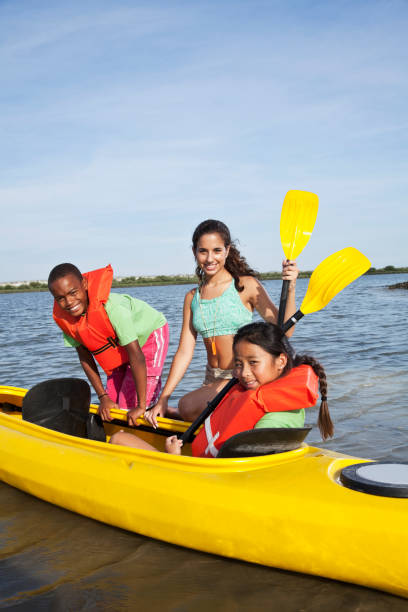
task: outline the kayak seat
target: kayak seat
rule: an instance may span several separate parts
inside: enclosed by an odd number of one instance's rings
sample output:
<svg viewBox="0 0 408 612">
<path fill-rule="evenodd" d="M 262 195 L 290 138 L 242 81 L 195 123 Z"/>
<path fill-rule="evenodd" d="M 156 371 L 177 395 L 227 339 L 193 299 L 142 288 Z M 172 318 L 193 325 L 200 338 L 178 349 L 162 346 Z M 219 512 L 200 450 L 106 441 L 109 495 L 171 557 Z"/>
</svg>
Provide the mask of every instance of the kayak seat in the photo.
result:
<svg viewBox="0 0 408 612">
<path fill-rule="evenodd" d="M 106 441 L 106 437 L 100 416 L 89 413 L 91 395 L 90 386 L 86 381 L 76 378 L 60 378 L 41 382 L 30 389 L 24 397 L 22 407 L 22 416 L 24 420 L 65 434 L 101 441 Z"/>
<path fill-rule="evenodd" d="M 219 458 L 231 458 L 260 456 L 285 452 L 299 448 L 309 432 L 313 428 L 309 426 L 301 428 L 270 428 L 254 429 L 241 432 L 228 439 L 222 446 L 217 456 Z"/>
</svg>

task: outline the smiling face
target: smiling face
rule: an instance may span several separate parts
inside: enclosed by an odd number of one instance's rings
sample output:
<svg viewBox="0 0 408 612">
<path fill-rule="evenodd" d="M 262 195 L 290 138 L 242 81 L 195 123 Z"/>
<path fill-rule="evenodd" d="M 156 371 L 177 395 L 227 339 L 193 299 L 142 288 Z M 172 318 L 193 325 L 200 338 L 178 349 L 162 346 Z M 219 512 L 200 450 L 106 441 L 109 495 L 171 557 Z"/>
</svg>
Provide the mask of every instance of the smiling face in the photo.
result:
<svg viewBox="0 0 408 612">
<path fill-rule="evenodd" d="M 257 344 L 253 344 L 245 340 L 240 340 L 234 347 L 234 376 L 239 379 L 240 384 L 247 389 L 256 389 L 261 385 L 271 382 L 277 379 L 282 373 L 287 361 L 287 356 L 283 353 L 276 357 L 270 354 Z"/>
<path fill-rule="evenodd" d="M 50 290 L 55 300 L 63 310 L 75 317 L 79 317 L 86 312 L 88 306 L 87 281 L 85 278 L 80 279 L 71 273 L 54 281 L 50 287 Z"/>
<path fill-rule="evenodd" d="M 226 247 L 222 238 L 218 233 L 203 234 L 198 241 L 197 247 L 193 252 L 198 265 L 207 277 L 211 277 L 224 269 L 225 264 L 229 251 L 229 246 Z"/>
</svg>

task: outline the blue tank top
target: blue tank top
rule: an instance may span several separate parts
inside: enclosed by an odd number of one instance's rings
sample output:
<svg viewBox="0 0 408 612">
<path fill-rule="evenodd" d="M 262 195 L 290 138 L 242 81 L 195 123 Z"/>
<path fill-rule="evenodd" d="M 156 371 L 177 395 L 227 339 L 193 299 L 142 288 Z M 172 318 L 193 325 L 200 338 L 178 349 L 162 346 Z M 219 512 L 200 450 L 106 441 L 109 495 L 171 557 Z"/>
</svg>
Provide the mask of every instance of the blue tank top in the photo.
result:
<svg viewBox="0 0 408 612">
<path fill-rule="evenodd" d="M 243 304 L 235 287 L 234 281 L 232 281 L 228 288 L 218 297 L 209 300 L 201 299 L 198 288 L 195 292 L 191 305 L 193 326 L 195 330 L 205 338 L 224 335 L 235 334 L 239 328 L 251 322 L 253 315 Z"/>
</svg>

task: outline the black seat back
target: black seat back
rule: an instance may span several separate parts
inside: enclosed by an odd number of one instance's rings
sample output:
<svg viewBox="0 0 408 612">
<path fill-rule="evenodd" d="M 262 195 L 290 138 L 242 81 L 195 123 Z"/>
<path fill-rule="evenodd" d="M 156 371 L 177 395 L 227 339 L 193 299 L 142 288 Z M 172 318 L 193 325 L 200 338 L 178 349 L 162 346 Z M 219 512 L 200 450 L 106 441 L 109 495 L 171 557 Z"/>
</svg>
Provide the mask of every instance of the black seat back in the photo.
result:
<svg viewBox="0 0 408 612">
<path fill-rule="evenodd" d="M 238 433 L 227 440 L 221 448 L 217 456 L 219 458 L 249 457 L 280 453 L 299 448 L 309 432 L 313 428 L 309 426 L 301 428 L 264 428 L 254 429 Z"/>
<path fill-rule="evenodd" d="M 89 413 L 91 394 L 89 385 L 86 381 L 76 378 L 60 378 L 44 381 L 31 388 L 23 399 L 22 412 L 23 419 L 38 425 L 66 434 L 102 441 L 107 441 L 100 416 Z"/>
</svg>

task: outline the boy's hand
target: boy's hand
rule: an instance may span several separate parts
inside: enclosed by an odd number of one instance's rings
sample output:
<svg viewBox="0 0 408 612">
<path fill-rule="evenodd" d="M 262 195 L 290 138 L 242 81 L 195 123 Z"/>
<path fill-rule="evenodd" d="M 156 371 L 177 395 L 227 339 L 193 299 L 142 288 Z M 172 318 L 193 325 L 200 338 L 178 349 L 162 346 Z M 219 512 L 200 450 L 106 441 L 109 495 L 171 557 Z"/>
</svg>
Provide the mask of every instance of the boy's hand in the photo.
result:
<svg viewBox="0 0 408 612">
<path fill-rule="evenodd" d="M 98 413 L 104 421 L 111 421 L 112 419 L 110 412 L 111 409 L 119 409 L 119 407 L 108 395 L 104 395 L 100 400 L 100 404 L 98 409 Z"/>
<path fill-rule="evenodd" d="M 145 408 L 142 408 L 138 407 L 128 411 L 127 417 L 128 421 L 128 424 L 135 427 L 137 426 L 137 418 L 141 416 L 145 413 Z"/>
</svg>

